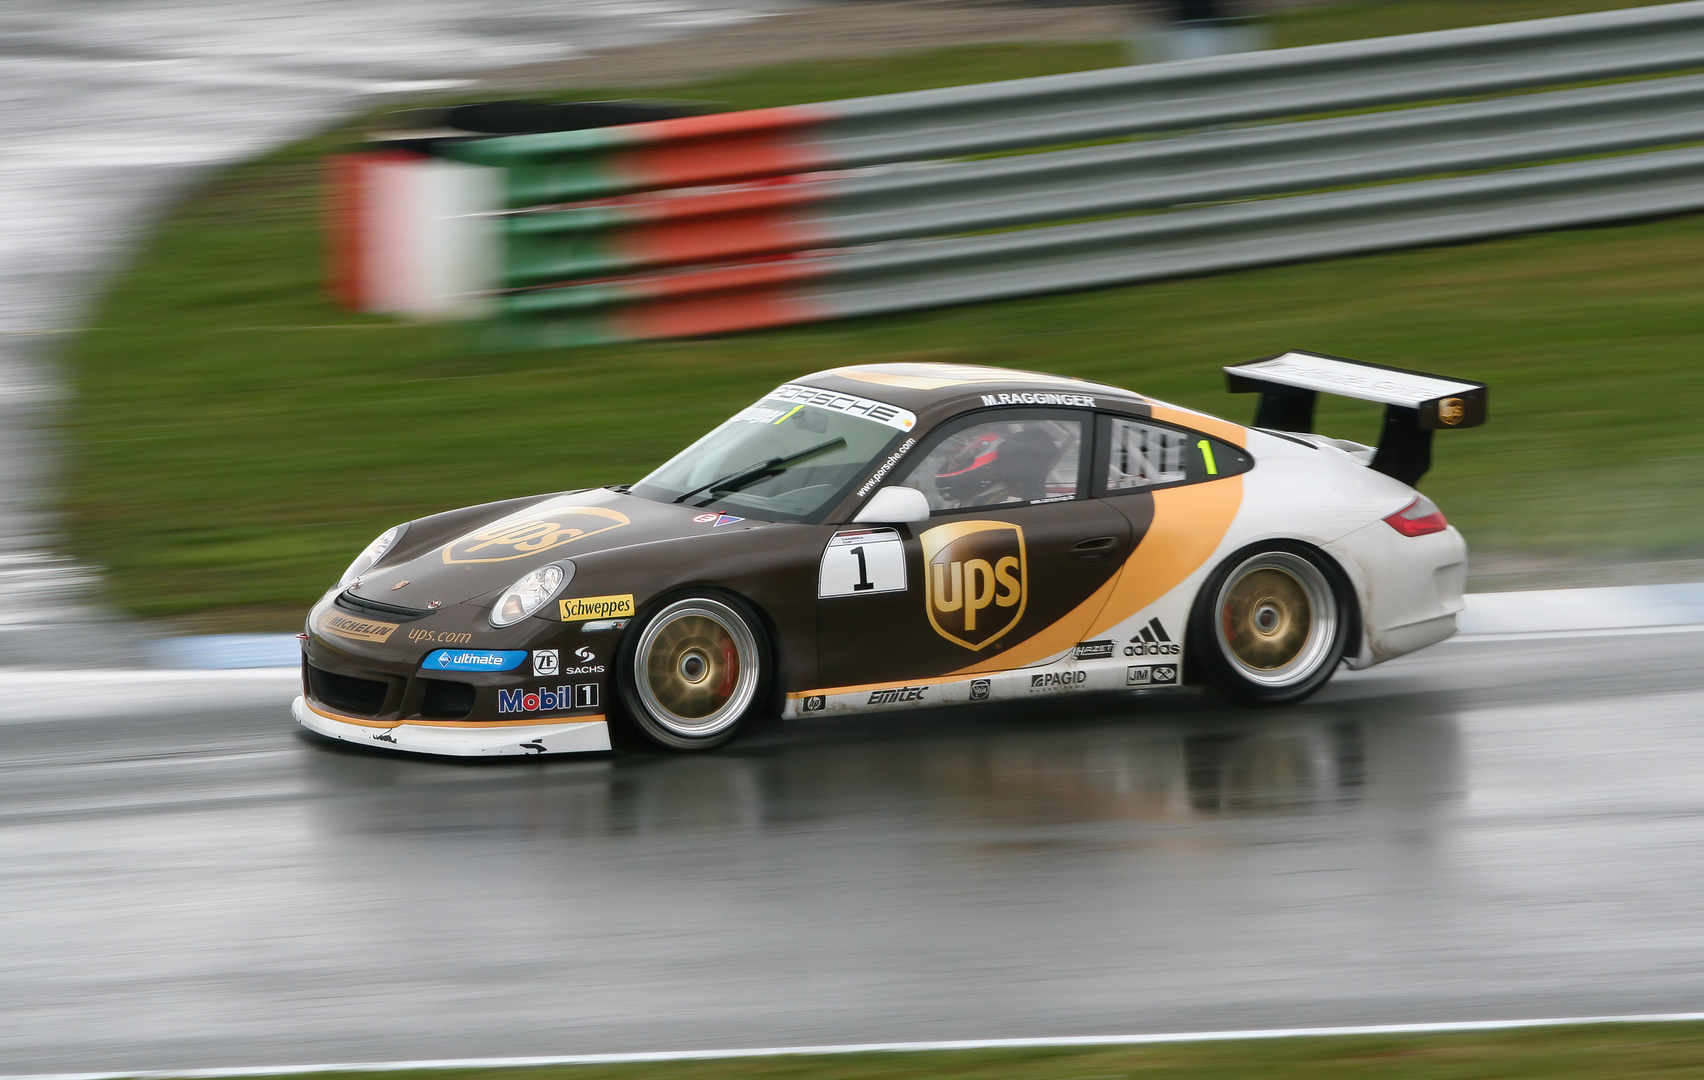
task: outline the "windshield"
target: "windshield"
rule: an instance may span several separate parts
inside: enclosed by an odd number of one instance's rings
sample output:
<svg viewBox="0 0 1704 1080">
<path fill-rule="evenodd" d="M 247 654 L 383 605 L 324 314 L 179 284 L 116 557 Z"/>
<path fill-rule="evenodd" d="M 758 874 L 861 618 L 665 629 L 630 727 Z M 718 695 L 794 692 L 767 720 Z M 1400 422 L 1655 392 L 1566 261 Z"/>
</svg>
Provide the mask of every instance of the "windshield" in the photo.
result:
<svg viewBox="0 0 1704 1080">
<path fill-rule="evenodd" d="M 852 483 L 866 475 L 874 462 L 891 444 L 916 426 L 912 413 L 883 402 L 787 383 L 735 415 L 632 487 L 632 493 L 647 499 L 699 507 L 714 506 L 768 520 L 808 521 L 829 509 Z"/>
</svg>

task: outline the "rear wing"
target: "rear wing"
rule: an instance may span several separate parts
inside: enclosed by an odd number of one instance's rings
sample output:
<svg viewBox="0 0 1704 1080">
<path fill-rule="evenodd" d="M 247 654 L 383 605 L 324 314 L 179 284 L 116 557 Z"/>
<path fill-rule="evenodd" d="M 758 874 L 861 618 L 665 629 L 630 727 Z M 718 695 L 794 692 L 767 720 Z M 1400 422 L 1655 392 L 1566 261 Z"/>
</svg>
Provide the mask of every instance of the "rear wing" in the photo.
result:
<svg viewBox="0 0 1704 1080">
<path fill-rule="evenodd" d="M 1433 430 L 1475 427 L 1486 420 L 1486 384 L 1308 352 L 1292 351 L 1225 367 L 1229 392 L 1258 392 L 1262 394 L 1252 426 L 1290 432 L 1313 432 L 1316 395 L 1321 392 L 1382 403 L 1387 406 L 1382 433 L 1370 467 L 1413 487 L 1430 467 Z"/>
</svg>

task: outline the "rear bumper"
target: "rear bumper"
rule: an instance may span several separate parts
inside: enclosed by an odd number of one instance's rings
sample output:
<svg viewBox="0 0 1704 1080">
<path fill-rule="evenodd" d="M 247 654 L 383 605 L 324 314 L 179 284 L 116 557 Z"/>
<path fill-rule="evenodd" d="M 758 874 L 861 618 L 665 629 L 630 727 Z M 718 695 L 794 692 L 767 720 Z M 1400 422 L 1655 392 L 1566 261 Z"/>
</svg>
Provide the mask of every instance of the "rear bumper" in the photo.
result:
<svg viewBox="0 0 1704 1080">
<path fill-rule="evenodd" d="M 499 723 L 416 721 L 406 722 L 364 720 L 331 713 L 299 696 L 293 701 L 292 714 L 301 725 L 322 735 L 351 743 L 413 753 L 449 756 L 525 756 L 606 751 L 611 749 L 607 723 L 602 717 L 580 717 L 553 722 Z"/>
</svg>

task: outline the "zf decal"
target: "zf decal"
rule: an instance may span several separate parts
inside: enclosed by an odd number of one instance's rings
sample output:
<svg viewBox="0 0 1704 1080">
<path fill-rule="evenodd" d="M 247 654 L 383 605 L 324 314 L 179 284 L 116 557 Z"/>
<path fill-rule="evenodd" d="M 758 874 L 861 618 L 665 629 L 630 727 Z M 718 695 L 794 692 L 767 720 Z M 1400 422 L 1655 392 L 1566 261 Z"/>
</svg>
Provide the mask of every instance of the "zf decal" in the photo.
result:
<svg viewBox="0 0 1704 1080">
<path fill-rule="evenodd" d="M 1177 683 L 1177 664 L 1167 664 L 1168 665 L 1131 666 L 1127 668 L 1126 686 L 1173 685 Z"/>
<path fill-rule="evenodd" d="M 500 714 L 558 711 L 597 707 L 599 698 L 597 683 L 565 685 L 533 691 L 521 690 L 498 690 L 498 710 Z"/>
<path fill-rule="evenodd" d="M 1138 635 L 1133 637 L 1123 650 L 1125 657 L 1179 655 L 1180 646 L 1170 639 L 1157 617 L 1143 627 Z"/>
<path fill-rule="evenodd" d="M 630 519 L 620 512 L 597 506 L 549 506 L 524 511 L 464 536 L 444 548 L 442 558 L 445 563 L 479 563 L 505 561 L 538 554 L 578 540 L 630 524 Z"/>
<path fill-rule="evenodd" d="M 899 703 L 920 701 L 924 699 L 927 688 L 922 686 L 901 687 L 878 690 L 871 693 L 867 702 L 870 705 Z"/>
<path fill-rule="evenodd" d="M 560 667 L 559 650 L 553 649 L 532 650 L 532 673 L 534 677 L 547 676 L 554 676 L 560 674 Z"/>
<path fill-rule="evenodd" d="M 908 588 L 903 543 L 897 531 L 883 528 L 837 532 L 825 547 L 819 569 L 819 597 L 850 596 L 902 591 Z"/>
<path fill-rule="evenodd" d="M 980 651 L 1016 627 L 1025 609 L 1027 593 L 1027 566 L 1023 533 L 1019 526 L 999 521 L 973 520 L 955 522 L 924 531 L 920 536 L 926 588 L 926 611 L 931 624 L 943 638 L 972 651 Z"/>
</svg>

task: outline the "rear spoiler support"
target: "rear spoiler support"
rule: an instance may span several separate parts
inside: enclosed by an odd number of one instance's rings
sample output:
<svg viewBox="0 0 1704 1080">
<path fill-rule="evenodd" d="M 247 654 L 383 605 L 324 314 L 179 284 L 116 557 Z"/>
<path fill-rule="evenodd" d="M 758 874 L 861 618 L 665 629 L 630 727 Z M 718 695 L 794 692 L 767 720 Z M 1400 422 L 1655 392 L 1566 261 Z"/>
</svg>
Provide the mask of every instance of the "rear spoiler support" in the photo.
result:
<svg viewBox="0 0 1704 1080">
<path fill-rule="evenodd" d="M 1316 397 L 1321 392 L 1386 404 L 1382 433 L 1370 467 L 1413 487 L 1430 468 L 1433 430 L 1479 426 L 1486 418 L 1486 384 L 1303 351 L 1292 351 L 1225 367 L 1229 392 L 1259 392 L 1261 397 L 1252 426 L 1282 431 L 1313 432 Z"/>
</svg>

